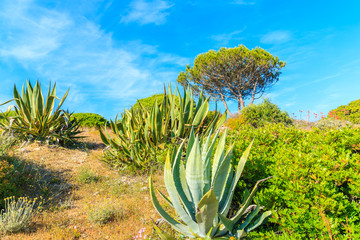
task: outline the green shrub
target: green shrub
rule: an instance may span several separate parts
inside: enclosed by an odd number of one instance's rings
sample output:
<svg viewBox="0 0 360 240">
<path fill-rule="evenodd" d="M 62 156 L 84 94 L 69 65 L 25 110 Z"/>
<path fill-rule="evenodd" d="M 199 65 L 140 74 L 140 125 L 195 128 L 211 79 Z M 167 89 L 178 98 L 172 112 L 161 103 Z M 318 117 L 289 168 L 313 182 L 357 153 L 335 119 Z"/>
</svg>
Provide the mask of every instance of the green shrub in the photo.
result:
<svg viewBox="0 0 360 240">
<path fill-rule="evenodd" d="M 345 238 L 350 239 L 350 235 L 347 229 L 351 228 L 351 238 L 358 239 L 360 234 L 360 129 L 354 129 L 344 128 L 340 130 L 332 130 L 326 131 L 317 129 L 305 131 L 291 127 L 286 127 L 282 124 L 267 124 L 257 129 L 244 124 L 239 130 L 230 132 L 230 143 L 234 138 L 236 142 L 234 153 L 236 161 L 254 137 L 254 144 L 244 171 L 243 177 L 238 186 L 239 190 L 252 187 L 255 183 L 254 179 L 260 179 L 270 175 L 275 177 L 267 182 L 257 195 L 259 202 L 267 208 L 277 210 L 270 222 L 270 227 L 261 229 L 261 233 L 252 237 L 262 239 L 266 237 L 274 238 L 274 233 L 282 233 L 296 239 L 318 239 L 329 238 L 329 226 L 333 238 Z M 238 195 L 238 200 L 242 197 Z"/>
<path fill-rule="evenodd" d="M 0 229 L 5 233 L 14 233 L 22 231 L 26 229 L 29 225 L 31 220 L 37 212 L 37 207 L 35 207 L 36 199 L 32 200 L 25 197 L 20 198 L 17 200 L 15 200 L 15 197 L 10 197 L 5 200 L 5 209 L 1 210 L 0 215 Z"/>
<path fill-rule="evenodd" d="M 339 120 L 346 120 L 351 122 L 355 124 L 360 124 L 360 99 L 351 102 L 347 105 L 343 105 L 338 107 L 338 108 L 331 110 L 328 114 L 328 118 L 330 118 Z"/>
<path fill-rule="evenodd" d="M 87 168 L 83 168 L 85 169 L 81 169 L 77 178 L 77 179 L 80 183 L 84 183 L 86 184 L 95 182 L 95 183 L 99 181 L 101 178 L 100 176 L 91 170 Z"/>
<path fill-rule="evenodd" d="M 272 103 L 267 99 L 265 99 L 263 103 L 259 104 L 253 104 L 246 107 L 241 111 L 241 115 L 246 119 L 247 123 L 248 123 L 255 127 L 260 127 L 264 125 L 264 124 L 268 122 L 273 123 L 282 123 L 290 125 L 292 124 L 291 118 L 289 117 L 288 113 L 285 112 L 280 110 L 277 105 L 276 105 Z"/>
<path fill-rule="evenodd" d="M 245 118 L 242 114 L 238 114 L 228 119 L 227 120 L 225 124 L 226 126 L 227 127 L 231 129 L 237 129 L 242 125 L 247 123 L 245 122 L 247 122 Z"/>
<path fill-rule="evenodd" d="M 135 104 L 131 107 L 130 111 L 132 110 L 136 111 L 139 110 L 140 106 L 140 103 L 146 110 L 150 111 L 153 106 L 156 100 L 159 104 L 160 105 L 164 98 L 164 94 L 154 94 L 152 96 L 137 100 Z"/>
<path fill-rule="evenodd" d="M 0 199 L 3 199 L 15 193 L 16 186 L 14 182 L 13 183 L 13 178 L 12 174 L 11 174 L 13 170 L 13 166 L 9 164 L 10 163 L 5 160 L 0 160 Z M 0 206 L 2 205 L 1 203 Z"/>
<path fill-rule="evenodd" d="M 20 196 L 21 192 L 18 190 L 18 186 L 20 180 L 22 176 L 17 176 L 16 172 L 18 172 L 18 166 L 13 162 L 11 158 L 7 157 L 7 151 L 16 143 L 15 139 L 11 137 L 1 136 L 0 139 L 0 209 L 4 205 L 3 199 L 4 199 L 10 196 Z"/>
<path fill-rule="evenodd" d="M 329 118 L 325 118 L 320 120 L 316 122 L 315 122 L 314 126 L 318 128 L 323 130 L 330 129 L 340 129 L 349 126 L 353 125 L 352 124 L 351 122 L 337 119 Z"/>
<path fill-rule="evenodd" d="M 95 127 L 101 127 L 105 125 L 108 125 L 108 121 L 103 117 L 100 115 L 93 113 L 73 113 L 72 115 L 72 119 L 76 119 L 82 127 L 90 127 L 88 128 Z"/>
<path fill-rule="evenodd" d="M 88 218 L 92 223 L 98 224 L 102 225 L 114 220 L 117 218 L 122 218 L 124 214 L 124 212 L 119 210 L 114 204 L 114 203 L 109 200 L 105 200 L 102 202 L 100 202 L 94 205 L 89 209 Z"/>
</svg>

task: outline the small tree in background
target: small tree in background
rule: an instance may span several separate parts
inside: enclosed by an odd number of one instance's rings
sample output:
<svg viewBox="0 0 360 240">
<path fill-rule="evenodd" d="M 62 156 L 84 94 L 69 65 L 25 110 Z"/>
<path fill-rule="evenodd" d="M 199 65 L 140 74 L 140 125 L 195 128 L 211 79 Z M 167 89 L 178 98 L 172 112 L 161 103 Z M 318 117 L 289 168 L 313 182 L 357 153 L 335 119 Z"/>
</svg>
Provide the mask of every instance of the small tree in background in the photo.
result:
<svg viewBox="0 0 360 240">
<path fill-rule="evenodd" d="M 221 100 L 231 116 L 227 103 L 230 100 L 238 102 L 238 109 L 239 113 L 245 106 L 245 100 L 250 98 L 250 105 L 256 99 L 261 97 L 264 92 L 275 83 L 277 82 L 281 73 L 280 70 L 287 64 L 275 57 L 265 50 L 260 48 L 250 50 L 243 45 L 233 48 L 222 48 L 218 51 L 210 50 L 209 52 L 198 55 L 194 62 L 194 66 L 187 65 L 185 71 L 180 73 L 177 80 L 184 87 L 190 86 L 194 93 L 198 93 L 203 89 L 205 93 L 217 100 Z"/>
<path fill-rule="evenodd" d="M 277 105 L 272 103 L 269 99 L 264 99 L 264 101 L 260 104 L 255 104 L 248 106 L 243 109 L 241 113 L 242 117 L 246 120 L 246 122 L 255 127 L 261 127 L 265 125 L 265 123 L 283 123 L 287 125 L 291 125 L 292 123 L 291 119 L 288 114 L 287 112 L 283 111 L 280 110 Z"/>
</svg>

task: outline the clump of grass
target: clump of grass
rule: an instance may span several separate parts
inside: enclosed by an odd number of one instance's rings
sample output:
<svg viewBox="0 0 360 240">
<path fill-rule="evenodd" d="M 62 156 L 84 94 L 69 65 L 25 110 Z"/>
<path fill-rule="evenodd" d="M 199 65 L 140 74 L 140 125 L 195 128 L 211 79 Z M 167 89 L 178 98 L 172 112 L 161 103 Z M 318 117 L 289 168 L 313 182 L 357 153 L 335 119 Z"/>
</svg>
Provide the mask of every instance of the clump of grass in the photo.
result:
<svg viewBox="0 0 360 240">
<path fill-rule="evenodd" d="M 111 201 L 107 200 L 103 202 L 95 205 L 90 209 L 88 216 L 89 221 L 93 223 L 102 225 L 114 220 L 118 218 L 122 218 L 124 214 L 124 212 L 122 211 L 114 205 Z"/>
<path fill-rule="evenodd" d="M 31 220 L 36 214 L 39 208 L 35 206 L 36 202 L 36 198 L 32 200 L 25 197 L 20 197 L 17 201 L 14 197 L 10 197 L 5 199 L 5 209 L 1 210 L 0 215 L 0 229 L 5 233 L 14 233 L 22 231 L 26 229 L 29 225 Z"/>
<path fill-rule="evenodd" d="M 77 179 L 80 183 L 82 183 L 86 184 L 99 182 L 101 179 L 101 177 L 96 173 L 90 169 L 87 169 L 85 168 L 80 171 L 78 176 Z"/>
</svg>

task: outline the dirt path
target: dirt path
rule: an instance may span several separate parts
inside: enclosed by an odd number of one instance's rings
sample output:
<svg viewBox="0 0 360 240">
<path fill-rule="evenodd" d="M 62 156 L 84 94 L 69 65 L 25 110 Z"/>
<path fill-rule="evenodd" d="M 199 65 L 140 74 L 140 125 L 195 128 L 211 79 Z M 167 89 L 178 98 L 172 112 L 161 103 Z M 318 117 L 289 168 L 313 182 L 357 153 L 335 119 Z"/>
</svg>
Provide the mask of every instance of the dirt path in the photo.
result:
<svg viewBox="0 0 360 240">
<path fill-rule="evenodd" d="M 3 237 L 2 239 L 78 239 L 118 239 L 123 240 L 132 239 L 136 236 L 140 229 L 145 228 L 145 234 L 149 234 L 152 230 L 151 219 L 158 219 L 149 198 L 147 176 L 128 176 L 110 168 L 107 164 L 101 161 L 104 147 L 101 143 L 95 131 L 88 131 L 83 134 L 88 136 L 80 141 L 82 142 L 72 149 L 53 146 L 48 146 L 37 143 L 33 143 L 15 151 L 14 155 L 19 158 L 37 166 L 42 169 L 37 175 L 40 180 L 48 173 L 44 190 L 48 191 L 49 200 L 44 211 L 37 217 L 34 225 L 26 232 Z M 113 213 L 109 221 L 103 224 L 97 220 L 107 216 Z M 162 185 L 161 174 L 154 177 L 156 185 Z M 38 181 L 35 176 L 34 182 Z"/>
</svg>

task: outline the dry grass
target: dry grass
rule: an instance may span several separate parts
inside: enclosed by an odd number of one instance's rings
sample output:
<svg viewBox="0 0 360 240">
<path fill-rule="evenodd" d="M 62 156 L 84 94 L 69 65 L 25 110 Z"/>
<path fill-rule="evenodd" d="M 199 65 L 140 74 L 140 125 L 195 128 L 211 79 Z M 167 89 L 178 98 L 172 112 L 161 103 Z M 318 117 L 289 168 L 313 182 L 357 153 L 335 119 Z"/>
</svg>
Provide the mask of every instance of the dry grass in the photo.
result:
<svg viewBox="0 0 360 240">
<path fill-rule="evenodd" d="M 104 149 L 96 130 L 85 130 L 84 137 L 79 144 L 70 149 L 33 143 L 15 151 L 14 156 L 40 166 L 58 174 L 62 184 L 66 184 L 70 186 L 59 198 L 55 192 L 48 194 L 54 198 L 45 210 L 35 219 L 33 224 L 28 231 L 8 236 L 1 236 L 1 239 L 39 239 L 43 240 L 48 239 L 115 239 L 128 240 L 135 236 L 141 228 L 145 228 L 145 234 L 150 234 L 152 230 L 152 221 L 159 218 L 151 203 L 148 190 L 148 176 L 128 176 L 110 168 L 100 160 Z M 89 213 L 101 205 L 101 203 L 110 204 L 117 213 L 107 224 L 97 224 L 89 221 Z M 99 177 L 98 181 L 85 183 L 77 180 L 83 169 L 88 169 Z M 155 186 L 163 186 L 162 173 L 158 173 L 153 177 Z"/>
</svg>

